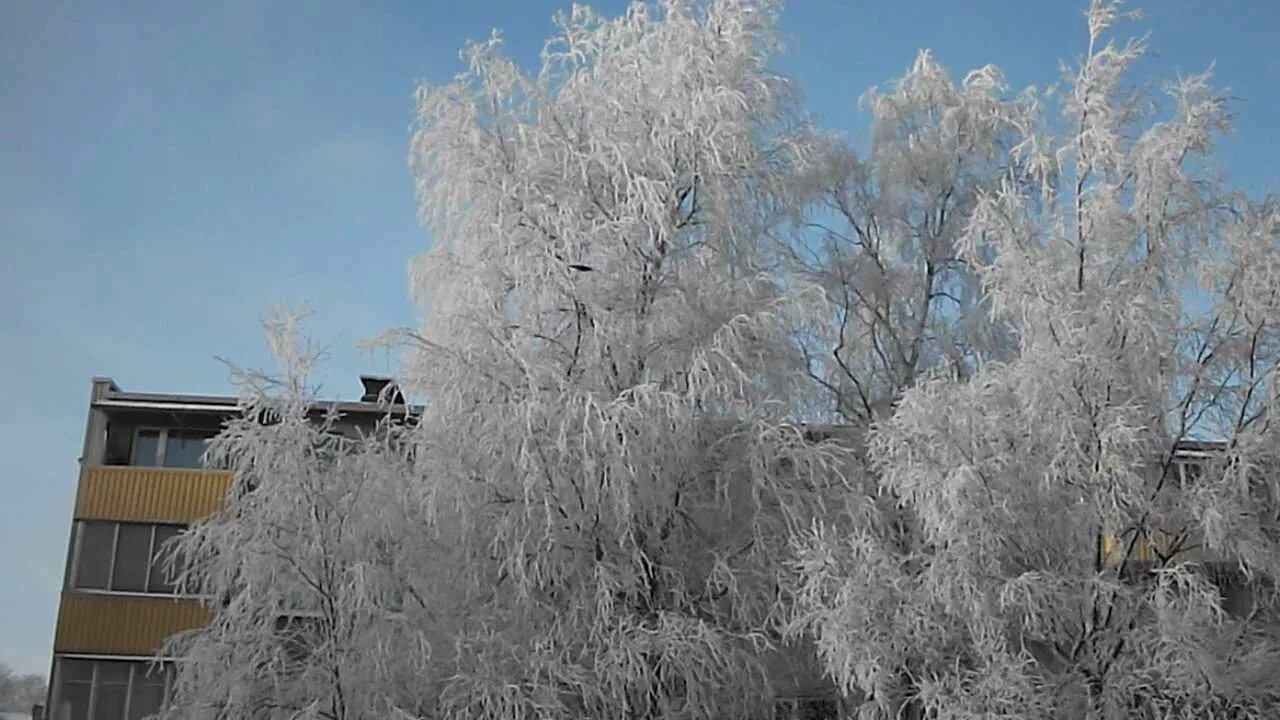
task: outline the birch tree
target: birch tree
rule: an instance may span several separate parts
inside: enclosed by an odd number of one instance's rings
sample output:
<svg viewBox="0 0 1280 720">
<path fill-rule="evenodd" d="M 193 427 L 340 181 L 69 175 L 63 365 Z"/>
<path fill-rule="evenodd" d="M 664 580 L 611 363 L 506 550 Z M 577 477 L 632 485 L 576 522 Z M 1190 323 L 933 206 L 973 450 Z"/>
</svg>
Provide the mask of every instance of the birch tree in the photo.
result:
<svg viewBox="0 0 1280 720">
<path fill-rule="evenodd" d="M 39 704 L 43 705 L 46 699 L 47 691 L 44 678 L 35 674 L 18 675 L 6 664 L 0 662 L 0 710 L 11 711 L 17 713 L 24 713 L 30 711 L 33 705 Z"/>
<path fill-rule="evenodd" d="M 768 0 L 665 1 L 608 20 L 581 6 L 562 18 L 533 75 L 502 54 L 497 37 L 465 49 L 466 71 L 448 85 L 421 88 L 410 159 L 433 247 L 413 268 L 412 289 L 424 308 L 421 326 L 391 336 L 406 345 L 403 385 L 426 400 L 410 431 L 381 433 L 336 453 L 328 433 L 338 420 L 308 418 L 310 358 L 288 322 L 272 331 L 283 366 L 280 383 L 247 374 L 243 417 L 221 435 L 212 453 L 236 472 L 228 510 L 182 537 L 174 553 L 186 566 L 182 588 L 213 599 L 213 623 L 172 646 L 184 655 L 168 717 L 443 718 L 758 717 L 770 714 L 772 689 L 764 665 L 780 643 L 786 590 L 779 582 L 786 542 L 838 487 L 845 451 L 805 435 L 788 402 L 809 390 L 789 328 L 824 301 L 800 282 L 780 288 L 769 230 L 791 209 L 794 168 L 812 160 L 791 89 L 768 71 L 777 7 Z M 384 581 L 414 600 L 387 613 Z M 307 619 L 281 630 L 281 615 L 297 616 L 301 604 Z"/>
<path fill-rule="evenodd" d="M 760 658 L 779 636 L 782 609 L 778 561 L 787 537 L 837 484 L 841 452 L 829 442 L 806 442 L 787 402 L 809 389 L 787 327 L 823 299 L 798 284 L 779 291 L 767 232 L 790 208 L 790 175 L 812 150 L 799 130 L 791 89 L 768 71 L 777 7 L 767 0 L 666 1 L 653 5 L 633 4 L 621 18 L 606 20 L 580 6 L 563 18 L 535 76 L 523 73 L 492 40 L 467 49 L 468 70 L 451 85 L 422 89 L 412 156 L 424 213 L 436 246 L 417 264 L 413 286 L 425 307 L 423 325 L 412 334 L 407 380 L 430 399 L 418 430 L 418 453 L 432 460 L 428 493 L 433 511 L 485 529 L 490 542 L 475 547 L 476 582 L 499 590 L 457 629 L 456 668 L 441 696 L 442 713 L 454 717 L 756 717 L 769 712 L 769 685 Z"/>
<path fill-rule="evenodd" d="M 163 654 L 180 658 L 164 718 L 386 718 L 423 716 L 434 702 L 432 678 L 440 678 L 430 652 L 443 616 L 466 599 L 452 580 L 460 564 L 449 547 L 434 541 L 414 503 L 417 479 L 402 416 L 389 415 L 374 427 L 358 428 L 318 402 L 318 388 L 309 384 L 310 372 L 322 356 L 303 340 L 300 315 L 281 313 L 266 322 L 267 337 L 281 367 L 274 374 L 232 368 L 241 394 L 241 411 L 210 445 L 205 462 L 232 470 L 234 480 L 223 511 L 183 533 L 163 551 L 180 593 L 206 599 L 212 613 L 210 624 L 171 639 Z"/>
<path fill-rule="evenodd" d="M 969 73 L 958 86 L 928 51 L 922 51 L 907 73 L 886 92 L 873 88 L 861 98 L 871 123 L 869 149 L 861 154 L 839 137 L 824 138 L 824 148 L 797 178 L 804 194 L 802 234 L 788 245 L 788 271 L 822 287 L 834 308 L 833 317 L 802 339 L 812 377 L 826 390 L 826 411 L 841 422 L 863 428 L 890 409 L 901 393 L 930 371 L 943 371 L 964 379 L 981 360 L 1001 357 L 1013 346 L 1001 324 L 990 322 L 976 273 L 960 251 L 960 239 L 981 193 L 994 189 L 1019 160 L 1011 152 L 1034 117 L 1037 101 L 1032 91 L 1011 97 L 999 69 L 990 65 Z"/>
<path fill-rule="evenodd" d="M 1226 103 L 1203 73 L 1167 85 L 1167 102 L 1155 102 L 1125 80 L 1146 47 L 1141 40 L 1118 44 L 1106 37 L 1123 10 L 1118 3 L 1095 0 L 1088 10 L 1088 48 L 1077 70 L 1065 75 L 1056 117 L 1043 111 L 1009 151 L 1016 161 L 997 188 L 979 190 L 959 241 L 960 257 L 975 272 L 994 322 L 1008 323 L 1018 343 L 1008 360 L 979 362 L 970 375 L 935 372 L 905 392 L 895 412 L 874 428 L 868 454 L 881 491 L 895 497 L 919 522 L 918 543 L 905 548 L 883 529 L 871 497 L 854 497 L 844 520 L 816 524 L 798 544 L 801 618 L 797 626 L 813 633 L 827 668 L 848 693 L 861 696 L 866 716 L 1075 718 L 1274 717 L 1280 705 L 1280 661 L 1273 584 L 1278 569 L 1276 383 L 1280 274 L 1280 213 L 1273 202 L 1255 202 L 1227 188 L 1213 166 L 1213 139 L 1229 127 Z M 1187 470 L 1176 451 L 1190 440 L 1214 440 L 1216 450 Z M 1234 589 L 1224 594 L 1222 571 L 1235 576 Z"/>
</svg>

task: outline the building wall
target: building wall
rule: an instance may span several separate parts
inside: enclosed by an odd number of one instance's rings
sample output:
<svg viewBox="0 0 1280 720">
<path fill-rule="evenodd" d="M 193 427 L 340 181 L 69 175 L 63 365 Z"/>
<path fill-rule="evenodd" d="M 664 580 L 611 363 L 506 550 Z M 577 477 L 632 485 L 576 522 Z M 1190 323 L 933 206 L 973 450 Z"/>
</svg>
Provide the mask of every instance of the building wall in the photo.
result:
<svg viewBox="0 0 1280 720">
<path fill-rule="evenodd" d="M 166 690 L 170 675 L 158 658 L 166 638 L 209 622 L 212 613 L 195 598 L 177 596 L 163 562 L 164 541 L 223 507 L 233 474 L 200 467 L 201 437 L 214 435 L 237 405 L 234 398 L 124 394 L 108 379 L 94 379 L 75 503 L 72 513 L 64 587 L 61 594 L 53 647 L 48 717 L 52 720 L 116 720 L 139 717 L 153 709 Z M 345 403 L 338 431 L 349 436 L 385 411 L 375 403 Z"/>
<path fill-rule="evenodd" d="M 207 624 L 212 614 L 195 599 L 177 597 L 160 560 L 164 540 L 177 534 L 182 528 L 217 511 L 222 505 L 232 477 L 230 473 L 189 467 L 154 467 L 165 459 L 153 441 L 173 427 L 194 435 L 175 435 L 169 460 L 177 461 L 179 446 L 200 433 L 216 433 L 221 417 L 206 414 L 106 412 L 93 408 L 90 415 L 72 519 L 66 574 L 55 631 L 48 716 L 53 720 L 124 720 L 154 710 L 156 699 L 166 692 L 167 673 L 156 674 L 155 659 L 169 636 Z M 149 432 L 150 445 L 139 441 L 139 431 Z M 143 458 L 137 450 L 145 444 L 152 456 Z M 184 463 L 191 464 L 189 447 Z"/>
</svg>

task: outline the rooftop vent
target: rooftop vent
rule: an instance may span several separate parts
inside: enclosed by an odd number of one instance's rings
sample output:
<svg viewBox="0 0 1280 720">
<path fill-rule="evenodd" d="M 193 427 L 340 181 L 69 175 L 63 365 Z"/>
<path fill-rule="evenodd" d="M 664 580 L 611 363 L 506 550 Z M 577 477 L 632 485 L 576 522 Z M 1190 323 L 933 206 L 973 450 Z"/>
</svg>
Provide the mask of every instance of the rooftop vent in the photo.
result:
<svg viewBox="0 0 1280 720">
<path fill-rule="evenodd" d="M 392 404 L 404 404 L 404 399 L 399 389 L 395 384 L 392 378 L 379 376 L 361 375 L 360 379 L 363 386 L 364 392 L 361 398 L 361 402 L 379 402 L 385 399 Z"/>
</svg>

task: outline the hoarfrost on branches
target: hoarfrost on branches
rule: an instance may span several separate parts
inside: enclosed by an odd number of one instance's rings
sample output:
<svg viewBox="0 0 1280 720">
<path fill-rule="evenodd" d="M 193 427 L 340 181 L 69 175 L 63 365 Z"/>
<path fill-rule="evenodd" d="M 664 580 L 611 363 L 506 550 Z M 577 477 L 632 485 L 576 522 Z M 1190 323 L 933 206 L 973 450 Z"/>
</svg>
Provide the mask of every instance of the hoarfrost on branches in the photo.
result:
<svg viewBox="0 0 1280 720">
<path fill-rule="evenodd" d="M 473 718 L 762 716 L 771 712 L 764 660 L 780 643 L 786 593 L 779 560 L 788 536 L 838 490 L 846 452 L 831 442 L 810 442 L 786 401 L 809 388 L 788 328 L 823 299 L 800 282 L 780 290 L 771 233 L 791 204 L 791 170 L 812 152 L 787 84 L 767 71 L 777 7 L 766 0 L 673 1 L 633 7 L 612 21 L 579 6 L 562 18 L 536 75 L 526 74 L 502 54 L 497 38 L 467 48 L 467 71 L 449 85 L 421 88 L 411 161 L 434 248 L 413 267 L 412 288 L 423 307 L 422 326 L 395 336 L 408 347 L 402 384 L 428 400 L 409 431 L 379 432 L 348 453 L 323 452 L 326 427 L 307 422 L 306 354 L 292 351 L 293 328 L 276 328 L 286 366 L 283 385 L 249 384 L 245 418 L 222 435 L 213 455 L 233 464 L 238 488 L 224 513 L 182 538 L 187 588 L 218 597 L 214 623 L 188 637 L 172 716 L 241 716 L 255 712 L 334 718 L 410 715 Z M 275 628 L 286 591 L 319 603 L 307 618 L 305 651 L 294 653 Z M 373 574 L 424 599 L 389 614 L 366 580 Z"/>
<path fill-rule="evenodd" d="M 778 4 L 769 0 L 665 0 L 607 19 L 580 5 L 562 16 L 534 74 L 507 58 L 497 35 L 464 50 L 465 71 L 447 85 L 420 87 L 410 163 L 433 248 L 411 266 L 422 322 L 389 337 L 405 351 L 400 383 L 423 407 L 359 432 L 343 417 L 317 412 L 312 352 L 291 315 L 268 324 L 280 374 L 238 372 L 245 410 L 213 444 L 209 459 L 235 471 L 226 509 L 182 536 L 169 550 L 182 591 L 206 598 L 214 620 L 170 644 L 183 657 L 165 718 L 403 718 L 758 717 L 769 713 L 776 663 L 819 663 L 864 717 L 1267 717 L 1280 699 L 1273 585 L 1279 556 L 1275 363 L 1280 356 L 1280 210 L 1229 190 L 1213 166 L 1213 138 L 1229 128 L 1226 105 L 1204 74 L 1178 80 L 1159 101 L 1126 80 L 1145 44 L 1107 39 L 1124 8 L 1097 0 L 1088 9 L 1088 50 L 1057 92 L 1010 92 L 999 70 L 986 66 L 957 82 L 926 52 L 894 87 L 865 95 L 874 130 L 864 153 L 807 125 L 792 86 L 771 72 Z M 838 432 L 801 425 L 817 418 L 845 424 Z"/>
<path fill-rule="evenodd" d="M 225 510 L 194 526 L 163 551 L 181 593 L 204 598 L 213 611 L 211 624 L 172 639 L 166 654 L 181 657 L 166 718 L 207 718 L 416 716 L 430 705 L 434 671 L 430 620 L 466 601 L 450 582 L 459 572 L 455 551 L 424 532 L 424 524 L 415 509 L 416 475 L 403 420 L 392 416 L 364 434 L 343 425 L 334 411 L 317 412 L 317 389 L 306 382 L 319 354 L 300 339 L 300 315 L 276 314 L 267 324 L 268 337 L 282 368 L 278 376 L 235 369 L 243 410 L 210 445 L 206 462 L 235 473 Z"/>
<path fill-rule="evenodd" d="M 823 300 L 800 284 L 779 291 L 768 233 L 788 207 L 789 167 L 806 161 L 809 144 L 795 126 L 791 91 L 765 68 L 773 45 L 774 3 L 756 0 L 633 5 L 622 19 L 604 20 L 581 6 L 560 20 L 561 34 L 545 48 L 540 74 L 528 76 L 500 54 L 496 39 L 468 50 L 469 71 L 448 86 L 422 90 L 412 158 L 436 248 L 419 262 L 412 286 L 430 310 L 413 343 L 408 379 L 430 398 L 419 428 L 419 452 L 432 458 L 431 508 L 484 531 L 474 564 L 500 592 L 459 630 L 458 668 L 443 696 L 445 711 L 459 717 L 756 716 L 769 710 L 759 652 L 778 637 L 781 617 L 778 556 L 788 534 L 837 485 L 840 454 L 828 444 L 806 442 L 786 400 L 805 390 L 788 321 Z"/>
<path fill-rule="evenodd" d="M 811 312 L 809 332 L 801 336 L 810 375 L 827 391 L 826 411 L 839 420 L 861 427 L 889 412 L 900 394 L 931 371 L 945 371 L 963 379 L 983 360 L 1002 357 L 1013 345 L 1002 324 L 991 322 L 976 274 L 959 248 L 965 227 L 982 193 L 996 188 L 1010 171 L 1026 163 L 1019 141 L 1033 122 L 1037 98 L 1030 92 L 1011 99 L 999 70 L 990 66 L 969 73 L 958 86 L 927 50 L 889 92 L 870 89 L 862 100 L 872 119 L 870 146 L 863 156 L 834 136 L 820 143 L 825 151 L 804 166 L 796 181 L 806 202 L 799 236 L 788 244 L 791 275 L 821 285 L 834 307 L 830 319 Z"/>
<path fill-rule="evenodd" d="M 914 545 L 855 521 L 818 526 L 798 545 L 803 626 L 814 633 L 828 668 L 847 690 L 865 694 L 868 712 L 907 712 L 930 717 L 1273 717 L 1280 703 L 1273 585 L 1277 567 L 1275 372 L 1277 358 L 1280 216 L 1273 203 L 1256 203 L 1225 189 L 1212 169 L 1212 141 L 1229 126 L 1225 103 L 1200 74 L 1168 86 L 1170 118 L 1154 121 L 1154 104 L 1125 84 L 1126 72 L 1145 50 L 1141 41 L 1118 45 L 1104 37 L 1120 14 L 1118 3 L 1095 1 L 1089 10 L 1089 48 L 1078 70 L 1066 76 L 1060 117 L 1036 117 L 998 186 L 979 189 L 957 242 L 960 258 L 977 278 L 994 323 L 1006 323 L 1018 341 L 1012 357 L 979 363 L 969 376 L 938 373 L 906 390 L 894 414 L 874 427 L 868 453 L 880 487 L 917 520 Z M 1188 468 L 1174 450 L 1205 438 L 1225 442 L 1225 449 Z M 1224 592 L 1222 575 L 1237 576 Z"/>
</svg>

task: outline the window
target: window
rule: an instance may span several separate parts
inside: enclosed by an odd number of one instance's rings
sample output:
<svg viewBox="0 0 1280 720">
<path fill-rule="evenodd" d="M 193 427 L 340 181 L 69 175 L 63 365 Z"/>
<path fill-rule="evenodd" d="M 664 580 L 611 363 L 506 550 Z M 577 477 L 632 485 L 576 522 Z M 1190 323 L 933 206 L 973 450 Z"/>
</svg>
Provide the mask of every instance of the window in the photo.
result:
<svg viewBox="0 0 1280 720">
<path fill-rule="evenodd" d="M 137 434 L 134 446 L 132 465 L 147 467 L 155 467 L 159 465 L 161 456 L 161 442 L 165 432 L 156 430 L 140 430 Z"/>
<path fill-rule="evenodd" d="M 94 663 L 90 662 L 70 660 L 59 660 L 58 665 L 58 685 L 55 689 L 57 695 L 55 711 L 50 713 L 51 717 L 61 720 L 87 720 L 90 716 L 89 708 L 92 697 L 92 687 Z"/>
<path fill-rule="evenodd" d="M 285 659 L 294 664 L 305 662 L 318 645 L 323 628 L 323 619 L 315 616 L 295 614 L 277 616 L 275 624 L 276 637 L 283 650 Z"/>
<path fill-rule="evenodd" d="M 110 585 L 111 569 L 114 553 L 115 524 L 100 522 L 81 522 L 79 526 L 77 542 L 78 546 L 75 561 L 75 567 L 72 577 L 72 586 L 89 589 L 108 589 Z"/>
<path fill-rule="evenodd" d="M 96 664 L 93 688 L 93 718 L 124 718 L 127 708 L 130 678 L 132 671 L 130 665 L 117 662 L 104 662 Z"/>
<path fill-rule="evenodd" d="M 170 430 L 168 433 L 163 463 L 165 467 L 182 468 L 198 468 L 203 467 L 203 457 L 207 442 L 212 436 L 211 434 L 186 431 L 179 432 Z"/>
<path fill-rule="evenodd" d="M 357 439 L 345 436 L 342 432 L 335 430 L 330 430 L 314 441 L 313 450 L 315 456 L 325 463 L 336 463 L 340 458 L 354 456 L 360 447 Z"/>
<path fill-rule="evenodd" d="M 280 595 L 276 604 L 276 610 L 279 617 L 294 618 L 313 618 L 322 616 L 323 612 L 322 600 L 311 588 L 299 585 L 294 580 L 278 579 Z"/>
<path fill-rule="evenodd" d="M 1176 462 L 1177 474 L 1176 476 L 1181 487 L 1187 487 L 1195 484 L 1201 481 L 1205 472 L 1205 461 L 1201 459 L 1184 459 Z"/>
<path fill-rule="evenodd" d="M 135 667 L 129 707 L 127 716 L 128 720 L 140 720 L 159 711 L 166 697 L 171 669 L 167 666 L 148 665 L 141 668 Z"/>
<path fill-rule="evenodd" d="M 79 521 L 72 578 L 73 589 L 124 592 L 172 594 L 175 590 L 164 568 L 165 543 L 182 531 L 182 526 L 111 522 L 107 521 Z"/>
<path fill-rule="evenodd" d="M 174 593 L 176 589 L 164 567 L 164 559 L 167 555 L 168 542 L 179 535 L 182 530 L 181 526 L 169 525 L 154 525 L 153 529 L 154 535 L 151 554 L 151 568 L 146 592 L 157 593 Z"/>
<path fill-rule="evenodd" d="M 182 429 L 139 429 L 135 435 L 131 465 L 143 467 L 158 467 L 199 469 L 204 467 L 203 458 L 208 442 L 217 434 L 213 431 Z"/>
<path fill-rule="evenodd" d="M 801 697 L 799 698 L 778 698 L 775 704 L 774 720 L 834 720 L 840 716 L 839 701 L 832 697 Z"/>
<path fill-rule="evenodd" d="M 53 710 L 49 717 L 70 720 L 141 720 L 160 711 L 171 681 L 172 669 L 170 665 L 157 665 L 148 661 L 101 661 L 65 658 L 59 658 L 57 662 L 57 677 Z"/>
<path fill-rule="evenodd" d="M 152 526 L 136 524 L 119 524 L 117 528 L 116 544 L 111 589 L 132 592 L 145 592 L 152 560 L 151 552 Z"/>
</svg>

